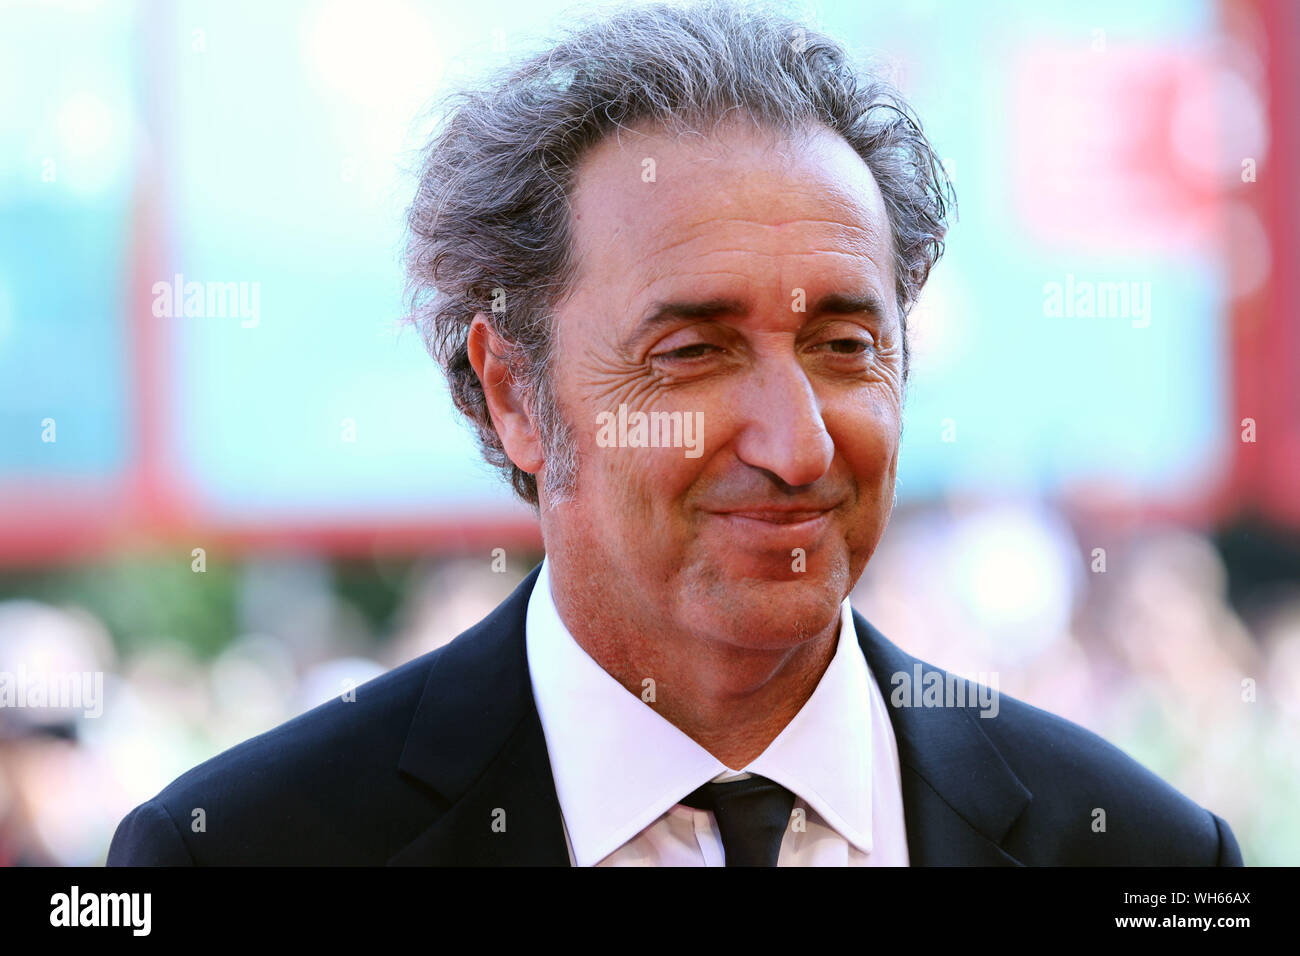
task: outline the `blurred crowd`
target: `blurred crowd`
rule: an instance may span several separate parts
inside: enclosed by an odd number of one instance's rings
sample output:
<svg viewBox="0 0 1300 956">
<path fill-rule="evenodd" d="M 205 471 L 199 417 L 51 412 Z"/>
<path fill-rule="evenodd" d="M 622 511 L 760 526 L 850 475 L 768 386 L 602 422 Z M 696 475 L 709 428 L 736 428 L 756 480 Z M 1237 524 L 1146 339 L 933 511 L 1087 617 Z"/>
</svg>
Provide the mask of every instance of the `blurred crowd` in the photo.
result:
<svg viewBox="0 0 1300 956">
<path fill-rule="evenodd" d="M 995 676 L 999 690 L 1095 730 L 1233 826 L 1249 865 L 1300 863 L 1300 747 L 1300 586 L 1280 589 L 1245 611 L 1231 606 L 1224 560 L 1209 537 L 1176 527 L 1084 532 L 1061 511 L 1040 504 L 982 502 L 900 508 L 853 596 L 853 604 L 892 641 L 922 659 L 971 678 Z M 123 634 L 71 595 L 57 601 L 18 596 L 0 602 L 0 673 L 103 673 L 102 714 L 55 706 L 0 708 L 0 865 L 102 864 L 115 826 L 130 809 L 206 758 L 447 642 L 493 610 L 541 556 L 511 553 L 508 573 L 494 572 L 490 554 L 431 559 L 373 561 L 372 587 L 392 596 L 375 601 L 357 584 L 339 587 L 339 563 L 312 555 L 246 557 L 233 570 L 233 626 L 213 644 L 193 641 L 182 616 L 169 618 L 165 632 Z"/>
</svg>

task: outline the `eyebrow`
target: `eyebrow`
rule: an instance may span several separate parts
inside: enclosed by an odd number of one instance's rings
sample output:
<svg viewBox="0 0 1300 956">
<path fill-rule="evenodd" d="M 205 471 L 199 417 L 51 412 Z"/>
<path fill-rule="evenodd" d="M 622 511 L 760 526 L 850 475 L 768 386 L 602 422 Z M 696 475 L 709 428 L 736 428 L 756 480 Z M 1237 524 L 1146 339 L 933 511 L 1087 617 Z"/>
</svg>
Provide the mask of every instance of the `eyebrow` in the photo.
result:
<svg viewBox="0 0 1300 956">
<path fill-rule="evenodd" d="M 660 301 L 653 304 L 638 322 L 625 340 L 625 344 L 631 345 L 658 326 L 682 319 L 708 319 L 743 316 L 751 310 L 749 304 L 742 299 L 731 297 L 716 297 L 703 300 Z M 843 315 L 866 314 L 881 320 L 885 315 L 884 304 L 876 293 L 868 291 L 857 293 L 827 293 L 809 307 L 810 315 L 827 314 Z"/>
</svg>

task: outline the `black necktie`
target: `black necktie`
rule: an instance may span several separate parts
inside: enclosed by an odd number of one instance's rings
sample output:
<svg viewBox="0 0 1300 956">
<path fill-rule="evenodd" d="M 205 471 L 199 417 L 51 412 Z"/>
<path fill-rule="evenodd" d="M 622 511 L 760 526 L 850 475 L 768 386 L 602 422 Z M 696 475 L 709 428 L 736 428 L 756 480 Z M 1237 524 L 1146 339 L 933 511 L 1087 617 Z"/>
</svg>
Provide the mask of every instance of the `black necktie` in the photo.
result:
<svg viewBox="0 0 1300 956">
<path fill-rule="evenodd" d="M 753 775 L 747 779 L 704 785 L 681 800 L 682 804 L 714 813 L 723 843 L 726 866 L 776 866 L 782 839 L 789 821 L 795 798 L 792 792 L 765 777 Z"/>
</svg>

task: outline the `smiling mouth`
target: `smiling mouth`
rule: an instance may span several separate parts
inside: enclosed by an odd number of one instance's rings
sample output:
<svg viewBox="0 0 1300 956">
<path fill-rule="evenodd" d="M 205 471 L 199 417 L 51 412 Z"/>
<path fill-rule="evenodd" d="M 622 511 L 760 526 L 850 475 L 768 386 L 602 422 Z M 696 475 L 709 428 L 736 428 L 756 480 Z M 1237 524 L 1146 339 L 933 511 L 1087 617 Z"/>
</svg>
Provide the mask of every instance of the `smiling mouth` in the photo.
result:
<svg viewBox="0 0 1300 956">
<path fill-rule="evenodd" d="M 829 514 L 831 509 L 809 510 L 770 510 L 756 509 L 721 512 L 716 513 L 724 517 L 743 518 L 756 521 L 760 521 L 776 525 L 792 525 L 810 522 Z"/>
<path fill-rule="evenodd" d="M 777 563 L 789 562 L 794 549 L 805 549 L 806 554 L 821 547 L 825 540 L 834 533 L 836 507 L 814 509 L 806 508 L 795 509 L 757 508 L 709 512 L 718 547 L 749 553 L 754 560 L 765 562 L 765 570 L 759 577 L 770 578 Z"/>
</svg>

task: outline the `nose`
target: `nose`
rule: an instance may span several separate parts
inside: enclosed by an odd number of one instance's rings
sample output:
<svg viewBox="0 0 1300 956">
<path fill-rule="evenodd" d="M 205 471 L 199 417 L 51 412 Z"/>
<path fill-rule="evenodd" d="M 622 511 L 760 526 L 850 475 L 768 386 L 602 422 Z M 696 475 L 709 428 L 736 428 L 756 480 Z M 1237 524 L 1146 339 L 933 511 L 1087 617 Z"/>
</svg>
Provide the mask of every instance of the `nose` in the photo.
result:
<svg viewBox="0 0 1300 956">
<path fill-rule="evenodd" d="M 736 449 L 738 457 L 748 465 L 768 472 L 788 485 L 796 487 L 812 484 L 829 470 L 834 456 L 834 443 L 826 428 L 818 399 L 807 376 L 794 356 L 763 362 L 734 397 L 733 407 L 742 420 Z"/>
</svg>

